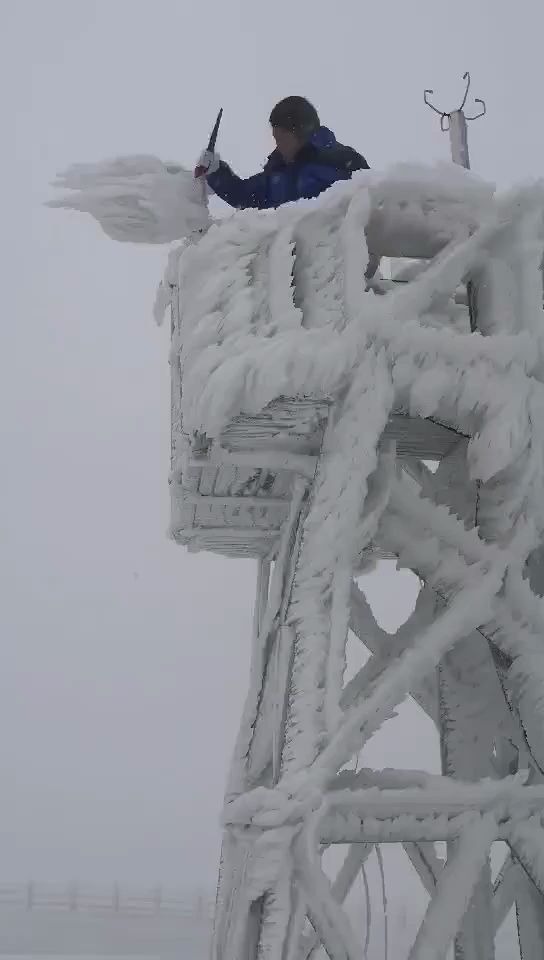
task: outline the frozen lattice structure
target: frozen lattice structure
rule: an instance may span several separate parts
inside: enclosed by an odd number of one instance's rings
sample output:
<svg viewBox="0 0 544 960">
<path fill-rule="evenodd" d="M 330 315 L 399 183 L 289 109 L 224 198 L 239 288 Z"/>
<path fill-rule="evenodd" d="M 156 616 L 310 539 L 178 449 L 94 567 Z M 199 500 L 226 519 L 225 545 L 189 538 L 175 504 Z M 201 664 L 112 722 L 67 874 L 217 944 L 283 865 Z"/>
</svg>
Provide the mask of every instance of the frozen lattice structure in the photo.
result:
<svg viewBox="0 0 544 960">
<path fill-rule="evenodd" d="M 157 302 L 157 317 L 172 305 L 172 536 L 190 548 L 258 560 L 250 684 L 228 780 L 213 952 L 215 960 L 308 960 L 323 948 L 332 960 L 360 960 L 368 954 L 342 906 L 372 850 L 400 843 L 428 897 L 427 913 L 403 960 L 493 960 L 495 935 L 515 903 L 521 960 L 544 959 L 544 354 L 542 280 L 544 185 L 536 183 L 504 196 L 459 168 L 398 167 L 384 176 L 364 171 L 317 198 L 270 212 L 242 212 L 213 224 L 201 189 L 188 172 L 150 157 L 128 157 L 70 168 L 56 183 L 72 192 L 53 204 L 91 213 L 113 239 L 154 243 L 186 238 L 171 256 Z M 444 774 L 358 768 L 352 763 L 409 693 L 436 725 Z M 423 584 L 414 611 L 394 636 L 380 630 L 356 578 L 384 556 L 415 572 Z M 349 636 L 358 637 L 368 656 L 360 670 L 346 682 L 346 649 Z M 334 844 L 348 851 L 332 881 L 323 868 L 323 853 Z M 491 879 L 490 849 L 500 839 L 509 851 L 494 883 Z M 374 270 L 380 258 L 391 258 L 393 279 L 385 280 Z M 399 270 L 399 257 L 413 262 Z"/>
<path fill-rule="evenodd" d="M 294 960 L 314 956 L 321 945 L 332 960 L 360 960 L 366 952 L 341 905 L 374 846 L 401 842 L 429 897 L 428 909 L 409 953 L 410 960 L 444 959 L 452 942 L 457 960 L 493 960 L 495 933 L 516 902 L 521 956 L 526 960 L 544 957 L 544 581 L 541 554 L 544 526 L 544 358 L 542 274 L 544 187 L 537 183 L 503 196 L 459 168 L 400 168 L 382 177 L 366 171 L 318 198 L 270 212 L 239 212 L 172 254 L 164 288 L 172 302 L 172 536 L 190 548 L 258 560 L 251 679 L 228 782 L 214 944 L 214 960 Z M 346 768 L 409 693 L 434 721 L 441 739 L 444 775 Z M 355 578 L 379 557 L 395 557 L 424 583 L 413 614 L 394 637 L 380 630 Z M 369 275 L 369 258 L 408 258 L 418 262 L 396 281 Z M 345 684 L 346 642 L 350 629 L 370 653 L 366 664 Z M 322 852 L 333 843 L 349 845 L 342 867 L 332 882 L 322 867 Z M 509 851 L 496 882 L 491 882 L 490 847 L 501 839 Z"/>
</svg>

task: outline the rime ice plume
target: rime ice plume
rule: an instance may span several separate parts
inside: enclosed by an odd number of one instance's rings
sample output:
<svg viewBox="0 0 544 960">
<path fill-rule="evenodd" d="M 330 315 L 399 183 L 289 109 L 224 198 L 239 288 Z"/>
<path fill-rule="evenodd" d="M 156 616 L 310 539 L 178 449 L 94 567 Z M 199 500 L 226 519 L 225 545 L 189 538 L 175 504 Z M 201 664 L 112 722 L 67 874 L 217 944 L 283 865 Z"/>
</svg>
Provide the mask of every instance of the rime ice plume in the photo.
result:
<svg viewBox="0 0 544 960">
<path fill-rule="evenodd" d="M 101 162 L 72 165 L 54 181 L 54 187 L 68 191 L 62 197 L 48 202 L 49 206 L 87 213 L 94 217 L 108 236 L 116 241 L 159 244 L 178 240 L 187 235 L 205 230 L 209 224 L 205 190 L 201 181 L 195 181 L 192 173 L 177 165 L 165 164 L 156 157 L 147 154 L 115 158 Z"/>
</svg>

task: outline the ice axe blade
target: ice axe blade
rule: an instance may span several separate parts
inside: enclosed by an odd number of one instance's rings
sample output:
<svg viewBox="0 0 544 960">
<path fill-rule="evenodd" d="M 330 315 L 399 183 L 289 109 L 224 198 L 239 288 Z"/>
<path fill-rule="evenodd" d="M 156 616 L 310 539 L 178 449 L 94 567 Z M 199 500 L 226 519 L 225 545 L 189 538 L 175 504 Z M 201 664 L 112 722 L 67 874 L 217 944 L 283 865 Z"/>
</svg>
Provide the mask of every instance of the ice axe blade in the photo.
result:
<svg viewBox="0 0 544 960">
<path fill-rule="evenodd" d="M 223 113 L 223 108 L 221 108 L 218 113 L 216 120 L 209 139 L 207 149 L 208 152 L 213 152 L 215 149 L 219 129 Z M 194 175 L 196 179 L 206 174 L 207 168 L 200 165 L 195 168 Z"/>
<path fill-rule="evenodd" d="M 221 108 L 218 113 L 208 144 L 208 151 L 214 151 L 215 149 L 218 133 L 223 113 L 223 108 Z"/>
</svg>

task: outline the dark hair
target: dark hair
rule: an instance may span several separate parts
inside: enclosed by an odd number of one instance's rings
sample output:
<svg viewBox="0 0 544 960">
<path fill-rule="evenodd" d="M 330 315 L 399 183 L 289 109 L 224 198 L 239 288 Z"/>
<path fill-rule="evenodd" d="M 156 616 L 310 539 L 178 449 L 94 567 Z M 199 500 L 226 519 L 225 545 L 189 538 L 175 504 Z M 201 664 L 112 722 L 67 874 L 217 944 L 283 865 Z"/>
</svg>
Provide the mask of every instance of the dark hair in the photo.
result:
<svg viewBox="0 0 544 960">
<path fill-rule="evenodd" d="M 315 108 L 306 98 L 298 96 L 290 96 L 277 103 L 272 110 L 269 119 L 272 126 L 288 130 L 300 136 L 305 138 L 319 128 L 320 122 L 318 114 Z"/>
</svg>

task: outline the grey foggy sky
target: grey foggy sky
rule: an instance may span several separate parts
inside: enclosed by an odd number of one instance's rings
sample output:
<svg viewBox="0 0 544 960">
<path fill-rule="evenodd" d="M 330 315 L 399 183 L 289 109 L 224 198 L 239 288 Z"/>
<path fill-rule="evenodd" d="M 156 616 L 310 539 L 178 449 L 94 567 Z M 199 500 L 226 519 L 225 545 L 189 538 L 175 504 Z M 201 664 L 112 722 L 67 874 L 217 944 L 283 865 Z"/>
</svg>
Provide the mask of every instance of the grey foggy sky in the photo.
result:
<svg viewBox="0 0 544 960">
<path fill-rule="evenodd" d="M 472 71 L 474 94 L 487 99 L 489 115 L 469 129 L 473 168 L 502 185 L 544 172 L 542 37 L 544 16 L 541 0 L 475 0 L 332 4 L 318 0 L 184 2 L 180 0 L 4 0 L 0 44 L 4 183 L 2 236 L 1 457 L 0 874 L 6 878 L 126 880 L 212 886 L 215 876 L 223 782 L 246 686 L 254 565 L 187 553 L 167 541 L 169 421 L 168 331 L 154 329 L 150 308 L 166 259 L 166 249 L 114 244 L 89 217 L 45 209 L 49 181 L 70 163 L 144 151 L 192 166 L 221 104 L 225 109 L 219 151 L 242 174 L 254 173 L 270 149 L 267 116 L 276 99 L 293 92 L 307 95 L 339 137 L 362 151 L 376 168 L 404 159 L 431 160 L 448 157 L 448 140 L 422 102 L 422 89 L 430 85 L 445 108 L 457 105 L 466 68 Z M 383 762 L 421 763 L 420 742 L 430 754 L 430 736 L 415 720 L 397 727 Z M 407 601 L 409 588 L 404 580 L 398 603 Z"/>
</svg>

